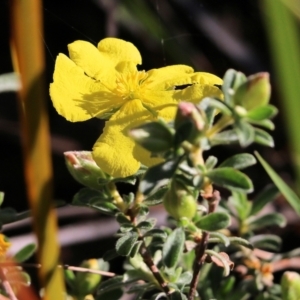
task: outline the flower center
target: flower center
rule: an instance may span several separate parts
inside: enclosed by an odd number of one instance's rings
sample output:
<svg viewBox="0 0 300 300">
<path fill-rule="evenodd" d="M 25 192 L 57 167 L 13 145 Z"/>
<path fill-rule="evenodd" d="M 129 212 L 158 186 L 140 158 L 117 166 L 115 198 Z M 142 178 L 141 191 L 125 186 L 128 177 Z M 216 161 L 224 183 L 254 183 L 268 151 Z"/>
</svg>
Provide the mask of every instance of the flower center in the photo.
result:
<svg viewBox="0 0 300 300">
<path fill-rule="evenodd" d="M 146 79 L 148 75 L 145 71 L 136 71 L 138 72 L 119 73 L 118 77 L 116 81 L 117 85 L 115 92 L 118 96 L 125 100 L 130 100 L 140 98 L 141 94 L 141 90 L 143 89 L 143 84 Z"/>
</svg>

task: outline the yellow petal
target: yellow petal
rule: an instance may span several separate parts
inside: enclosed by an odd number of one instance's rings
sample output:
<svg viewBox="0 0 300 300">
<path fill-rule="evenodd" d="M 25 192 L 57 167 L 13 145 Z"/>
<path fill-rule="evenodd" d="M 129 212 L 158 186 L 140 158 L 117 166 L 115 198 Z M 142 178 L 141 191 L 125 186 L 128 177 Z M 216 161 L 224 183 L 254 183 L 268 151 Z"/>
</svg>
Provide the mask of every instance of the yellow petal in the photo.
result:
<svg viewBox="0 0 300 300">
<path fill-rule="evenodd" d="M 79 40 L 72 43 L 68 45 L 69 55 L 72 61 L 74 61 L 76 65 L 82 68 L 87 75 L 95 79 L 100 80 L 106 77 L 104 75 L 110 75 L 110 73 L 114 73 L 111 75 L 115 75 L 114 67 L 115 67 L 114 63 L 110 60 L 98 50 L 95 46 L 88 42 Z"/>
<path fill-rule="evenodd" d="M 193 85 L 186 88 L 185 89 L 176 91 L 173 97 L 179 101 L 183 101 L 192 102 L 196 104 L 200 102 L 204 97 L 217 97 L 221 99 L 222 99 L 222 95 L 223 95 L 220 89 L 212 85 L 202 84 L 193 84 Z"/>
<path fill-rule="evenodd" d="M 223 84 L 223 80 L 220 78 L 212 74 L 204 72 L 196 72 L 191 76 L 192 82 L 192 83 L 196 83 L 212 85 L 221 85 Z"/>
<path fill-rule="evenodd" d="M 54 81 L 50 86 L 50 95 L 54 106 L 59 114 L 63 116 L 68 120 L 73 122 L 86 120 L 92 117 L 101 115 L 113 109 L 120 107 L 123 102 L 122 99 L 117 97 L 100 82 L 97 82 L 84 74 L 84 71 L 66 56 L 64 54 L 60 54 L 57 58 L 55 66 Z"/>
<path fill-rule="evenodd" d="M 132 139 L 127 136 L 127 133 L 130 128 L 138 126 L 148 120 L 153 119 L 151 115 L 143 106 L 140 100 L 132 100 L 127 102 L 121 107 L 119 111 L 114 114 L 106 124 L 103 133 L 93 147 L 93 157 L 99 167 L 105 172 L 115 177 L 126 177 L 134 174 L 140 168 L 140 161 L 134 156 L 138 150 L 136 149 L 136 145 Z"/>
<path fill-rule="evenodd" d="M 173 106 L 178 104 L 178 103 L 173 97 L 173 96 L 175 92 L 174 90 L 170 91 L 160 91 L 154 90 L 144 89 L 141 96 L 142 98 L 141 100 L 144 104 L 149 106 L 153 108 L 158 107 Z"/>
<path fill-rule="evenodd" d="M 173 88 L 174 86 L 178 86 L 192 83 L 190 75 L 195 71 L 191 67 L 184 65 L 172 65 L 174 66 L 169 66 L 157 69 L 153 69 L 147 72 L 148 76 L 149 75 L 146 81 L 148 89 L 164 90 L 168 90 Z"/>
<path fill-rule="evenodd" d="M 159 157 L 151 157 L 151 153 L 140 146 L 136 144 L 134 150 L 133 148 L 133 153 L 134 157 L 144 165 L 148 167 L 150 167 L 157 164 L 162 162 L 163 160 L 163 158 Z"/>
<path fill-rule="evenodd" d="M 50 95 L 54 106 L 59 114 L 63 116 L 68 120 L 74 122 L 79 121 L 83 121 L 91 118 L 91 114 L 89 112 L 86 108 L 82 106 L 83 101 L 83 96 L 89 92 L 91 88 L 94 84 L 94 80 L 86 76 L 81 68 L 77 67 L 68 57 L 63 54 L 59 54 L 56 60 L 55 69 L 53 77 L 54 81 L 50 86 Z"/>
<path fill-rule="evenodd" d="M 114 38 L 105 38 L 99 42 L 98 47 L 99 51 L 113 62 L 115 66 L 120 62 L 123 61 L 128 61 L 136 64 L 140 64 L 142 63 L 142 59 L 140 54 L 137 48 L 131 43 L 120 39 Z"/>
</svg>

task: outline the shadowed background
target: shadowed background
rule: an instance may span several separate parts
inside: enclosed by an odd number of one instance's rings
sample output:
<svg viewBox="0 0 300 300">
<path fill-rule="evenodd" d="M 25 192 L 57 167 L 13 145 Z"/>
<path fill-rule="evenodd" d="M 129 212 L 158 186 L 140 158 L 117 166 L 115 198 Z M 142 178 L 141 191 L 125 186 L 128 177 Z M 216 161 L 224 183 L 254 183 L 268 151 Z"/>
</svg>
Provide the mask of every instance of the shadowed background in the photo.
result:
<svg viewBox="0 0 300 300">
<path fill-rule="evenodd" d="M 79 0 L 73 1 L 43 0 L 44 26 L 40 33 L 45 46 L 47 86 L 52 80 L 55 58 L 59 52 L 67 54 L 67 44 L 77 40 L 86 40 L 96 45 L 102 39 L 109 36 L 114 36 L 134 43 L 142 54 L 143 64 L 140 68 L 146 70 L 172 64 L 187 64 L 193 66 L 195 70 L 210 72 L 222 77 L 228 68 L 235 68 L 249 75 L 256 72 L 270 71 L 273 89 L 272 103 L 281 109 L 285 105 L 282 97 L 279 96 L 278 81 L 271 60 L 272 49 L 269 45 L 264 21 L 270 17 L 266 11 L 262 9 L 260 1 L 246 0 L 202 0 Z M 20 211 L 28 209 L 25 186 L 20 138 L 20 126 L 15 92 L 0 93 L 0 137 L 1 141 L 0 156 L 0 190 L 5 192 L 5 200 L 3 206 L 10 206 Z M 90 150 L 103 129 L 103 122 L 95 119 L 84 122 L 70 123 L 56 113 L 48 96 L 47 103 L 50 123 L 54 181 L 54 198 L 64 200 L 69 203 L 80 187 L 68 173 L 64 163 L 63 152 L 70 150 Z M 99 214 L 81 208 L 77 209 L 67 207 L 59 210 L 60 221 L 63 244 L 63 262 L 77 264 L 83 259 L 102 255 L 107 250 L 99 240 L 106 238 L 106 247 L 113 247 L 113 238 L 109 240 L 117 226 L 105 217 L 99 221 Z M 293 168 L 290 159 L 285 120 L 281 112 L 275 119 L 276 129 L 273 134 L 275 141 L 275 150 L 255 145 L 250 147 L 247 151 L 258 150 L 287 182 L 292 183 L 293 178 Z M 0 33 L 1 39 L 0 58 L 0 74 L 12 72 L 9 44 L 9 0 L 3 0 L 0 5 Z M 282 233 L 290 243 L 284 243 L 284 251 L 299 246 L 297 239 L 290 239 L 300 235 L 299 224 L 291 213 L 289 226 Z M 259 165 L 246 170 L 258 191 L 271 181 Z M 18 236 L 29 233 L 30 229 L 28 220 L 18 225 L 8 227 L 6 232 L 7 236 Z M 242 151 L 238 146 L 216 147 L 213 152 L 221 161 L 230 155 Z M 281 197 L 270 209 L 284 211 L 290 215 L 290 211 L 286 206 L 284 201 Z M 121 191 L 126 192 L 131 188 L 121 184 Z M 154 212 L 159 216 L 159 209 Z M 160 223 L 164 222 L 163 214 Z M 299 111 L 299 107 L 294 108 Z"/>
</svg>

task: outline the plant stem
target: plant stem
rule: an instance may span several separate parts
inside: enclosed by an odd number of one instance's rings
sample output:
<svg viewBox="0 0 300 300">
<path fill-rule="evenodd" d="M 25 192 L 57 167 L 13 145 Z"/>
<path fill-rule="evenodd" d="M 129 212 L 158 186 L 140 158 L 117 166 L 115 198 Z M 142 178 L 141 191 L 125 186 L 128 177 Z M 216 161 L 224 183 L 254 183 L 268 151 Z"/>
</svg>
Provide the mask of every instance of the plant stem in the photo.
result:
<svg viewBox="0 0 300 300">
<path fill-rule="evenodd" d="M 196 257 L 194 263 L 193 272 L 193 276 L 192 280 L 190 284 L 190 288 L 188 298 L 188 300 L 193 300 L 195 296 L 196 291 L 201 269 L 205 261 L 206 255 L 205 256 L 205 251 L 207 247 L 209 236 L 209 232 L 204 231 L 200 242 L 196 247 L 195 249 Z M 216 190 L 215 190 L 212 195 L 212 196 L 205 199 L 208 201 L 208 214 L 213 213 L 216 209 L 220 200 L 220 193 Z"/>
<path fill-rule="evenodd" d="M 166 293 L 167 297 L 171 294 L 171 291 L 167 284 L 167 283 L 162 276 L 159 270 L 155 264 L 153 260 L 151 255 L 147 249 L 146 245 L 145 244 L 143 240 L 140 250 L 140 253 L 142 257 L 144 262 L 148 267 L 152 273 L 154 277 L 163 291 Z"/>
<path fill-rule="evenodd" d="M 216 124 L 208 130 L 206 135 L 209 139 L 210 138 L 221 131 L 222 130 L 226 127 L 232 124 L 234 120 L 233 121 L 232 117 L 226 116 L 222 116 Z"/>
<path fill-rule="evenodd" d="M 109 192 L 113 199 L 113 203 L 123 212 L 125 211 L 127 207 L 123 200 L 123 199 L 120 195 L 116 187 L 115 183 L 111 182 L 107 185 Z"/>
</svg>

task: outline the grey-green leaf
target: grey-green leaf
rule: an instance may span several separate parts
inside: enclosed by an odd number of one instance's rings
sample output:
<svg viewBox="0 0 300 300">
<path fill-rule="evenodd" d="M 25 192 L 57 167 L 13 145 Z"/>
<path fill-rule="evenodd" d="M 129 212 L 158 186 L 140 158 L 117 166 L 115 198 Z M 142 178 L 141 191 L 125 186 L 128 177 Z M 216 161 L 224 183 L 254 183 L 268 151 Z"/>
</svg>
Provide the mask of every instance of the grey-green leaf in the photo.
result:
<svg viewBox="0 0 300 300">
<path fill-rule="evenodd" d="M 284 227 L 286 224 L 286 220 L 284 216 L 282 214 L 278 213 L 270 213 L 262 216 L 254 217 L 250 217 L 247 222 L 249 227 L 249 230 L 258 230 L 267 227 L 271 226 L 275 226 Z"/>
<path fill-rule="evenodd" d="M 218 159 L 214 156 L 210 156 L 206 159 L 205 164 L 205 166 L 207 170 L 209 170 L 213 169 L 216 165 L 218 161 Z"/>
<path fill-rule="evenodd" d="M 271 118 L 277 114 L 278 110 L 275 106 L 271 105 L 267 105 L 263 106 L 257 107 L 247 112 L 247 118 L 254 120 L 260 121 L 262 120 Z"/>
<path fill-rule="evenodd" d="M 169 182 L 170 179 L 174 174 L 176 170 L 179 160 L 177 159 L 173 159 L 164 162 L 160 164 L 154 166 L 148 169 L 143 178 L 139 186 L 139 189 L 142 194 L 146 195 L 153 194 Z"/>
<path fill-rule="evenodd" d="M 168 237 L 164 245 L 162 252 L 163 257 L 163 261 L 166 267 L 171 268 L 176 267 L 182 255 L 184 246 L 185 239 L 185 235 L 184 232 L 182 228 L 176 228 Z"/>
<path fill-rule="evenodd" d="M 143 124 L 136 128 L 134 128 L 129 131 L 129 135 L 139 144 L 144 148 L 153 153 L 160 153 L 169 150 L 173 145 L 173 135 L 171 131 L 167 126 L 168 125 L 158 121 L 154 122 L 151 122 Z"/>
<path fill-rule="evenodd" d="M 230 222 L 230 218 L 229 214 L 222 212 L 215 212 L 202 217 L 199 221 L 197 221 L 195 225 L 199 228 L 206 231 L 215 231 L 226 228 L 229 226 Z"/>
<path fill-rule="evenodd" d="M 233 244 L 240 245 L 250 249 L 253 249 L 253 245 L 250 242 L 243 238 L 239 237 L 229 237 L 230 243 Z"/>
<path fill-rule="evenodd" d="M 17 263 L 21 263 L 25 261 L 31 257 L 35 252 L 37 248 L 36 244 L 28 244 L 20 250 L 14 255 L 14 261 Z"/>
<path fill-rule="evenodd" d="M 116 244 L 116 250 L 119 255 L 124 256 L 129 256 L 135 244 L 138 239 L 138 234 L 135 232 L 130 231 L 119 239 Z"/>
<path fill-rule="evenodd" d="M 229 167 L 226 167 L 222 168 L 218 168 L 210 171 L 205 174 L 211 181 L 217 185 L 227 188 L 234 191 L 234 190 L 248 192 L 248 193 L 253 191 L 253 186 L 252 182 L 249 178 L 249 177 L 239 171 Z"/>
<path fill-rule="evenodd" d="M 254 215 L 261 211 L 267 203 L 274 200 L 279 194 L 279 191 L 277 187 L 272 184 L 265 187 L 265 189 L 255 197 L 252 203 L 252 208 L 250 214 L 250 215 Z"/>
<path fill-rule="evenodd" d="M 238 139 L 239 139 L 235 129 L 230 129 L 221 132 L 215 135 L 214 135 L 210 141 L 213 146 L 216 145 L 223 144 L 221 145 L 233 143 L 238 141 Z"/>
<path fill-rule="evenodd" d="M 254 156 L 252 154 L 244 153 L 240 153 L 242 154 L 237 154 L 227 159 L 218 166 L 221 167 L 230 167 L 241 170 L 242 169 L 246 168 L 255 164 L 256 164 L 256 160 Z"/>
<path fill-rule="evenodd" d="M 271 234 L 263 234 L 259 235 L 255 235 L 249 239 L 249 241 L 253 246 L 253 247 L 270 251 L 274 252 L 278 252 L 280 249 L 282 242 L 281 238 L 279 236 Z"/>
<path fill-rule="evenodd" d="M 246 147 L 253 143 L 255 136 L 254 131 L 255 133 L 253 126 L 248 123 L 243 121 L 238 121 L 240 122 L 235 123 L 235 128 L 240 144 L 242 147 Z"/>
<path fill-rule="evenodd" d="M 255 134 L 254 141 L 259 144 L 270 147 L 274 147 L 274 141 L 272 136 L 264 130 L 257 128 L 255 128 Z"/>
</svg>

